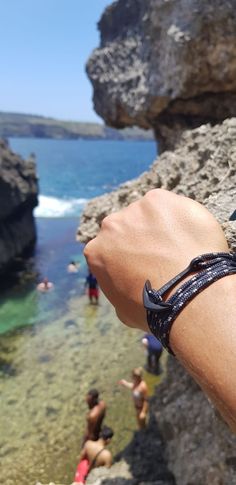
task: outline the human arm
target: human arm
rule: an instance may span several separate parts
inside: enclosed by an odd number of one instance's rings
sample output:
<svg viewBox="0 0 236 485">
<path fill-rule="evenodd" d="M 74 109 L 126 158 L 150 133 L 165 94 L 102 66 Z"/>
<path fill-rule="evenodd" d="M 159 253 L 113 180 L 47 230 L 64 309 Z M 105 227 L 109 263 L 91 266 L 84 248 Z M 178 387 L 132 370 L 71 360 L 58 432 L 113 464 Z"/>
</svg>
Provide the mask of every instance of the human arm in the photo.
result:
<svg viewBox="0 0 236 485">
<path fill-rule="evenodd" d="M 85 256 L 102 289 L 115 308 L 119 318 L 129 326 L 139 328 L 147 332 L 146 314 L 142 302 L 142 290 L 146 279 L 150 280 L 154 288 L 158 289 L 186 267 L 193 258 L 203 253 L 228 251 L 228 246 L 222 230 L 212 215 L 200 204 L 190 199 L 160 189 L 151 191 L 137 202 L 108 217 L 103 221 L 101 231 L 95 239 L 88 243 L 85 249 Z M 236 372 L 236 309 L 235 305 L 236 275 L 231 275 L 217 281 L 199 294 L 184 308 L 173 324 L 170 335 L 170 344 L 176 356 L 213 401 L 232 429 L 236 432 L 236 389 L 233 377 Z"/>
<path fill-rule="evenodd" d="M 88 440 L 92 440 L 96 439 L 95 436 L 96 425 L 98 417 L 97 408 L 90 410 L 87 414 L 86 418 L 87 424 L 83 439 L 83 445 Z"/>
<path fill-rule="evenodd" d="M 124 379 L 122 379 L 118 381 L 118 384 L 122 385 L 122 386 L 127 388 L 131 390 L 133 389 L 133 383 L 128 381 Z"/>
<path fill-rule="evenodd" d="M 87 442 L 86 442 L 83 447 L 80 453 L 79 457 L 79 461 L 80 461 L 86 458 L 87 456 Z"/>
</svg>

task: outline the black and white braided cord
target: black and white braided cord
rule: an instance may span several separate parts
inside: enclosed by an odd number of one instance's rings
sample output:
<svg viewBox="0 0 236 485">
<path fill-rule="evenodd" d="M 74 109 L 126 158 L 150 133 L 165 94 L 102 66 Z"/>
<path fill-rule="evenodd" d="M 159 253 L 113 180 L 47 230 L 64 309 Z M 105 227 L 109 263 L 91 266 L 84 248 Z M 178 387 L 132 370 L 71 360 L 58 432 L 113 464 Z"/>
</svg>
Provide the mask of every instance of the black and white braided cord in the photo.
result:
<svg viewBox="0 0 236 485">
<path fill-rule="evenodd" d="M 179 314 L 188 303 L 198 294 L 214 282 L 228 275 L 236 274 L 236 253 L 207 253 L 193 259 L 188 267 L 182 272 L 171 280 L 158 290 L 150 289 L 148 292 L 152 302 L 152 309 L 147 308 L 147 319 L 150 330 L 161 342 L 163 346 L 167 349 L 169 353 L 173 354 L 169 344 L 169 337 L 172 325 Z M 182 284 L 168 300 L 164 300 L 165 294 L 184 278 L 195 271 L 195 273 L 191 278 Z M 165 311 L 160 311 L 153 309 L 154 304 L 161 305 L 163 304 L 169 307 Z"/>
</svg>

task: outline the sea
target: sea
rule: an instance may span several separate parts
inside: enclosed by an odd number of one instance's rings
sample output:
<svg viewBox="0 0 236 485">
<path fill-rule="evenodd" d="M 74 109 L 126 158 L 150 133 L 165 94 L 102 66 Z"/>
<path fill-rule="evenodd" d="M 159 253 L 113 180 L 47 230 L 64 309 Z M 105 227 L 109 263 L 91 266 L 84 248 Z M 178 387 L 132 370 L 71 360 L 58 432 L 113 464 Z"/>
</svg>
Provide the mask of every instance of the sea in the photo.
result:
<svg viewBox="0 0 236 485">
<path fill-rule="evenodd" d="M 113 454 L 120 452 L 128 443 L 136 426 L 132 403 L 128 391 L 120 388 L 117 383 L 121 377 L 129 378 L 132 367 L 145 364 L 145 356 L 140 344 L 141 332 L 125 328 L 118 320 L 112 307 L 102 294 L 98 306 L 89 304 L 85 289 L 87 266 L 83 254 L 83 245 L 77 242 L 75 238 L 81 213 L 89 199 L 111 191 L 127 180 L 135 178 L 148 169 L 157 155 L 157 147 L 155 141 L 60 140 L 13 138 L 9 140 L 11 149 L 27 159 L 32 152 L 36 158 L 37 172 L 39 183 L 39 206 L 34 210 L 37 230 L 37 244 L 25 267 L 19 266 L 16 277 L 10 286 L 1 284 L 0 313 L 0 485 L 34 485 L 38 481 L 44 483 L 55 482 L 67 484 L 72 483 L 84 429 L 86 413 L 85 394 L 90 387 L 97 387 L 108 404 L 107 423 L 115 428 L 115 434 L 111 448 Z M 36 291 L 37 283 L 46 277 L 54 283 L 54 289 L 45 295 Z M 71 259 L 79 263 L 79 272 L 71 275 L 67 271 L 67 266 Z M 156 384 L 158 377 L 146 375 L 151 390 Z"/>
</svg>

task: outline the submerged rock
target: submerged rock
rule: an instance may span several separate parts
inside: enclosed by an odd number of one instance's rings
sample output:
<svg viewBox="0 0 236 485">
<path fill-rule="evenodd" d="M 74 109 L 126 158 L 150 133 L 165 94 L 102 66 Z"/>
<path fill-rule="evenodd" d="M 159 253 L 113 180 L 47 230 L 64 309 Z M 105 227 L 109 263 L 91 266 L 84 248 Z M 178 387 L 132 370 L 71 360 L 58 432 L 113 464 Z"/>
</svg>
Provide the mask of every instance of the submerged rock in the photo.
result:
<svg viewBox="0 0 236 485">
<path fill-rule="evenodd" d="M 8 146 L 7 142 L 0 140 L 0 273 L 4 271 L 19 256 L 34 243 L 36 236 L 36 230 L 33 215 L 33 209 L 38 203 L 37 198 L 38 188 L 34 156 L 26 161 L 11 151 Z"/>
</svg>

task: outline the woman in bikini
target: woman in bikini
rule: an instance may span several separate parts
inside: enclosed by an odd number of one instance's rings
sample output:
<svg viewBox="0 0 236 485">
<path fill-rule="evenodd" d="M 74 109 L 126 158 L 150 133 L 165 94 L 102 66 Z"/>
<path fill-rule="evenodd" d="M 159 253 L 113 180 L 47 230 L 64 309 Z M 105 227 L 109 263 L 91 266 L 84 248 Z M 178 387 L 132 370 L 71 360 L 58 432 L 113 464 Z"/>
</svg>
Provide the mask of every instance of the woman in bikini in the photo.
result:
<svg viewBox="0 0 236 485">
<path fill-rule="evenodd" d="M 133 369 L 132 374 L 132 382 L 126 381 L 125 379 L 121 379 L 118 383 L 132 391 L 133 400 L 135 408 L 138 425 L 140 429 L 144 428 L 146 426 L 146 422 L 148 409 L 148 389 L 147 385 L 142 376 L 142 368 L 141 367 Z"/>
</svg>

